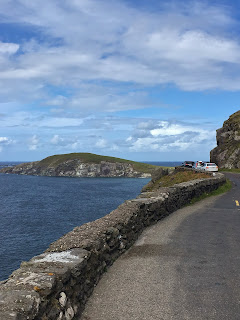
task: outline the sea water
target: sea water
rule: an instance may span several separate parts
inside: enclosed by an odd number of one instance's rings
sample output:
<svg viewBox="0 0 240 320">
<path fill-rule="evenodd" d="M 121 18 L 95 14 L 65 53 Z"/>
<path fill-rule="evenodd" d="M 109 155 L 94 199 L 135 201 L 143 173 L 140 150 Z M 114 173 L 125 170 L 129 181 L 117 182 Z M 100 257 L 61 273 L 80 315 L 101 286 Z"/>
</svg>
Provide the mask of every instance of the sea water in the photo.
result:
<svg viewBox="0 0 240 320">
<path fill-rule="evenodd" d="M 22 261 L 26 261 L 36 255 L 41 253 L 48 248 L 49 244 L 71 230 L 75 227 L 102 217 L 118 207 L 122 203 L 126 200 L 135 198 L 140 193 L 142 188 L 150 179 L 126 178 L 79 178 L 57 177 L 48 177 L 6 174 L 0 174 L 0 197 L 1 201 L 0 212 L 0 280 L 6 279 L 10 273 L 19 267 Z M 0 164 L 3 167 L 13 163 L 9 163 L 5 162 Z M 178 164 L 169 162 L 164 164 L 174 166 Z M 161 162 L 151 164 L 163 165 Z"/>
</svg>

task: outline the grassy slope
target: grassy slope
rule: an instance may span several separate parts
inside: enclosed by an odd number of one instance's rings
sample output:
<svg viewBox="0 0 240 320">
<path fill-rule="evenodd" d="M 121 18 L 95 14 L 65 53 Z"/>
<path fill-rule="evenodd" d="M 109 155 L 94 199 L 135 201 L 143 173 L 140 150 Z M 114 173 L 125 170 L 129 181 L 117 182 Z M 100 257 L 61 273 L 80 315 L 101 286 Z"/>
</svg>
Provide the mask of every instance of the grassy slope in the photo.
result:
<svg viewBox="0 0 240 320">
<path fill-rule="evenodd" d="M 238 111 L 236 112 L 229 117 L 230 118 L 223 123 L 228 122 L 235 123 L 239 124 L 240 120 L 240 111 Z"/>
<path fill-rule="evenodd" d="M 231 169 L 223 168 L 222 169 L 218 169 L 220 170 L 218 171 L 225 172 L 240 173 L 240 169 L 236 168 Z"/>
<path fill-rule="evenodd" d="M 211 177 L 208 174 L 199 172 L 192 171 L 188 170 L 190 171 L 185 170 L 187 171 L 183 171 L 173 172 L 173 173 L 162 177 L 153 184 L 148 190 L 148 191 L 152 191 L 157 189 L 160 187 L 169 187 L 179 183 L 185 182 L 198 179 L 203 179 Z"/>
<path fill-rule="evenodd" d="M 192 171 L 180 171 L 163 177 L 155 182 L 154 185 L 147 189 L 146 191 L 152 191 L 156 190 L 160 187 L 169 187 L 179 183 L 185 182 L 197 179 L 205 179 L 210 177 L 211 175 L 204 173 Z M 193 204 L 210 196 L 219 195 L 228 191 L 232 188 L 232 185 L 231 181 L 227 179 L 226 183 L 225 183 L 217 189 L 209 193 L 203 193 L 200 197 L 196 197 L 191 200 L 189 204 L 189 205 Z M 240 173 L 240 169 L 238 169 L 239 171 Z"/>
<path fill-rule="evenodd" d="M 127 163 L 132 164 L 135 170 L 139 172 L 148 173 L 150 173 L 155 169 L 160 167 L 144 163 L 136 162 L 124 159 L 107 156 L 105 156 L 89 153 L 71 153 L 69 154 L 53 155 L 42 160 L 37 163 L 37 166 L 44 168 L 51 167 L 55 167 L 68 160 L 76 160 L 76 159 L 80 160 L 84 163 L 100 163 L 101 161 L 105 161 L 113 163 L 118 162 L 123 163 Z"/>
</svg>

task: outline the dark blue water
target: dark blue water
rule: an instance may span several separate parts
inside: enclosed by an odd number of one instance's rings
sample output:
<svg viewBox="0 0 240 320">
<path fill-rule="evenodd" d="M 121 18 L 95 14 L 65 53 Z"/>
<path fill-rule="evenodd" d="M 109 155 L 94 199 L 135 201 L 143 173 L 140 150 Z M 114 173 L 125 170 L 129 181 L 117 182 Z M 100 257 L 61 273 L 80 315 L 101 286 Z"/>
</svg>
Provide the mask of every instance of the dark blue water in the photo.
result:
<svg viewBox="0 0 240 320">
<path fill-rule="evenodd" d="M 143 161 L 146 163 L 159 166 L 174 167 L 179 166 L 185 161 L 164 161 L 160 162 L 154 161 Z"/>
<path fill-rule="evenodd" d="M 13 270 L 17 269 L 22 261 L 28 260 L 34 256 L 41 253 L 48 248 L 49 244 L 74 228 L 87 222 L 95 220 L 109 213 L 126 200 L 135 198 L 140 193 L 141 189 L 150 179 L 124 178 L 77 178 L 28 176 L 22 175 L 0 174 L 0 197 L 1 201 L 0 212 L 0 280 L 6 279 Z M 7 163 L 0 163 L 0 167 L 9 165 Z"/>
<path fill-rule="evenodd" d="M 0 162 L 0 169 L 4 168 L 5 167 L 9 167 L 17 165 L 21 163 L 22 163 L 24 162 L 19 162 L 13 161 L 11 162 Z"/>
</svg>

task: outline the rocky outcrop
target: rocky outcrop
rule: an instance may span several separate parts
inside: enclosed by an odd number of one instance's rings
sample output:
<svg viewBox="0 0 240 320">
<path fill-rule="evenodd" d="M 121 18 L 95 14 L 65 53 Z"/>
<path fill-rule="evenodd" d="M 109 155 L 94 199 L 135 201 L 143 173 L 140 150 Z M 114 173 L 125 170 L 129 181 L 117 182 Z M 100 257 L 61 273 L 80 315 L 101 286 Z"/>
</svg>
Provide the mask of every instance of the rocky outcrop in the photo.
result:
<svg viewBox="0 0 240 320">
<path fill-rule="evenodd" d="M 106 161 L 100 161 L 100 163 L 92 163 L 84 162 L 79 159 L 69 159 L 71 160 L 66 160 L 59 163 L 51 163 L 48 165 L 42 165 L 41 161 L 26 163 L 21 164 L 14 167 L 8 167 L 1 170 L 0 172 L 5 173 L 17 174 L 30 175 L 49 176 L 70 177 L 137 177 L 144 178 L 151 177 L 151 173 L 137 171 L 131 163 L 112 162 Z"/>
<path fill-rule="evenodd" d="M 236 168 L 240 168 L 240 111 L 238 111 L 231 115 L 228 120 L 223 123 L 223 127 L 217 130 L 216 136 L 217 142 L 217 147 L 210 151 L 210 161 L 215 163 L 221 168 L 230 168 L 228 169 Z"/>
</svg>

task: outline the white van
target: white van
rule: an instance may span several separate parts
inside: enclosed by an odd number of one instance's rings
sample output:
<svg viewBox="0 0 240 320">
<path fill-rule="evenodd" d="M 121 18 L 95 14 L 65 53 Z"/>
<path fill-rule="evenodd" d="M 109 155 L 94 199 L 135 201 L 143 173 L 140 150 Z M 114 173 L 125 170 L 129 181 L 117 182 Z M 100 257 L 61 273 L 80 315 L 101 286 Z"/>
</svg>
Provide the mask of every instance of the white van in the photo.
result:
<svg viewBox="0 0 240 320">
<path fill-rule="evenodd" d="M 202 161 L 196 161 L 193 166 L 193 169 L 201 170 L 203 168 L 204 162 Z"/>
</svg>

